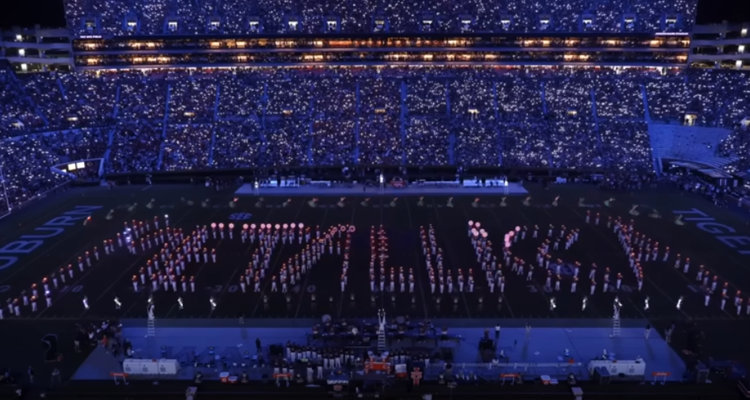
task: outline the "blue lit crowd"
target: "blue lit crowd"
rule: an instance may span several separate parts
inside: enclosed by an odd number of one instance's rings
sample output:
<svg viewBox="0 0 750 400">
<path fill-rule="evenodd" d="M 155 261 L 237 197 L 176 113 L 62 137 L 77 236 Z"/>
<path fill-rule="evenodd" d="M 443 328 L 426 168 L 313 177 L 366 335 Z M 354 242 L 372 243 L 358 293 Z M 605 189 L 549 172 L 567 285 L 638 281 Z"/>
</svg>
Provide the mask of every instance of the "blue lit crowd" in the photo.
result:
<svg viewBox="0 0 750 400">
<path fill-rule="evenodd" d="M 290 166 L 391 165 L 440 165 L 599 169 L 615 171 L 652 170 L 653 166 L 648 130 L 649 121 L 678 123 L 688 111 L 696 114 L 698 125 L 730 128 L 733 132 L 716 151 L 740 158 L 732 168 L 747 168 L 750 154 L 750 136 L 738 123 L 750 114 L 750 81 L 746 72 L 718 70 L 574 68 L 427 67 L 263 68 L 57 73 L 19 75 L 0 69 L 0 161 L 11 208 L 70 179 L 50 170 L 50 166 L 77 160 L 103 159 L 101 171 L 111 173 Z M 0 200 L 0 215 L 7 209 L 5 198 Z"/>
<path fill-rule="evenodd" d="M 130 35 L 171 34 L 182 35 L 205 34 L 304 33 L 324 33 L 333 31 L 344 33 L 370 33 L 384 30 L 397 33 L 420 32 L 532 32 L 537 31 L 560 32 L 690 32 L 696 14 L 697 0 L 644 0 L 587 2 L 579 0 L 466 0 L 462 1 L 446 0 L 350 0 L 346 1 L 326 0 L 200 0 L 65 0 L 66 17 L 73 32 L 80 35 Z"/>
</svg>

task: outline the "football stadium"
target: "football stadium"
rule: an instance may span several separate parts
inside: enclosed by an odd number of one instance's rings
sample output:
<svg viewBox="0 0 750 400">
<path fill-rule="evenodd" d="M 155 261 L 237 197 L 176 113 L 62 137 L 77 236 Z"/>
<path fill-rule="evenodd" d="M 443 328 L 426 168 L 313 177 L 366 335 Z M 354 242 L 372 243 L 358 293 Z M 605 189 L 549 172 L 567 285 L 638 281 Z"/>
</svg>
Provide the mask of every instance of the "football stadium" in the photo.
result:
<svg viewBox="0 0 750 400">
<path fill-rule="evenodd" d="M 360 398 L 410 399 L 495 398 L 614 399 L 638 396 L 690 399 L 735 399 L 750 395 L 745 366 L 750 359 L 750 129 L 750 22 L 701 23 L 699 0 L 536 0 L 405 1 L 401 0 L 63 0 L 65 26 L 10 28 L 0 36 L 0 259 L 0 397 L 37 399 Z"/>
</svg>

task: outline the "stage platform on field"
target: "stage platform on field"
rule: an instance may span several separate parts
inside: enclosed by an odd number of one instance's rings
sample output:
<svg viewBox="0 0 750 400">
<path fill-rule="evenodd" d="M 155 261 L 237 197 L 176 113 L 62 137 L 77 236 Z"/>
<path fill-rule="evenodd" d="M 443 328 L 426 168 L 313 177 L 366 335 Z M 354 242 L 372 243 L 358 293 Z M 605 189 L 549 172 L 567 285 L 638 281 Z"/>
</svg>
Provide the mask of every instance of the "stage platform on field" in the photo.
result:
<svg viewBox="0 0 750 400">
<path fill-rule="evenodd" d="M 390 341 L 391 352 L 406 348 L 414 355 L 448 351 L 451 355 L 455 373 L 473 373 L 485 380 L 497 380 L 502 373 L 520 373 L 527 379 L 533 379 L 546 375 L 563 380 L 572 372 L 580 380 L 590 379 L 587 367 L 589 361 L 602 355 L 606 349 L 611 359 L 623 361 L 641 358 L 646 365 L 646 380 L 650 380 L 654 372 L 669 372 L 668 381 L 680 381 L 686 365 L 656 332 L 645 340 L 643 327 L 623 328 L 620 337 L 611 338 L 612 327 L 581 327 L 573 321 L 570 327 L 533 327 L 527 339 L 524 327 L 511 327 L 516 324 L 508 320 L 510 327 L 502 324 L 499 339 L 495 339 L 494 330 L 490 329 L 490 339 L 494 339 L 498 355 L 502 352 L 507 357 L 494 366 L 482 361 L 478 348 L 485 327 L 465 328 L 449 327 L 449 333 L 460 338 L 460 342 L 446 342 L 418 344 Z M 237 321 L 205 320 L 202 327 L 171 327 L 157 328 L 156 338 L 145 338 L 146 327 L 126 326 L 123 330 L 123 337 L 131 340 L 135 353 L 133 358 L 158 359 L 176 359 L 183 365 L 179 374 L 160 379 L 192 379 L 199 370 L 206 379 L 219 380 L 219 373 L 225 371 L 238 375 L 243 371 L 248 372 L 251 381 L 272 375 L 268 352 L 269 346 L 291 344 L 307 345 L 310 328 L 259 328 L 246 325 L 240 326 Z M 111 380 L 110 372 L 120 372 L 122 356 L 116 358 L 98 347 L 73 376 L 73 380 Z M 445 367 L 442 363 L 431 363 L 426 372 L 426 378 L 435 380 Z M 263 348 L 261 356 L 266 360 L 266 364 L 258 364 L 255 340 L 260 339 Z M 219 364 L 207 366 L 217 358 L 221 360 Z M 206 327 L 213 325 L 235 325 L 231 327 Z M 448 321 L 435 321 L 436 325 Z M 640 321 L 644 328 L 647 321 Z M 565 357 L 567 348 L 569 356 Z"/>
<path fill-rule="evenodd" d="M 479 195 L 490 196 L 517 196 L 529 194 L 522 184 L 510 182 L 507 186 L 462 187 L 454 186 L 411 185 L 403 188 L 397 188 L 387 185 L 381 192 L 378 188 L 357 184 L 346 186 L 339 186 L 307 185 L 292 187 L 265 187 L 259 189 L 259 196 L 375 196 L 379 195 L 396 196 L 475 196 Z M 234 193 L 238 195 L 256 195 L 252 184 L 244 184 Z"/>
</svg>

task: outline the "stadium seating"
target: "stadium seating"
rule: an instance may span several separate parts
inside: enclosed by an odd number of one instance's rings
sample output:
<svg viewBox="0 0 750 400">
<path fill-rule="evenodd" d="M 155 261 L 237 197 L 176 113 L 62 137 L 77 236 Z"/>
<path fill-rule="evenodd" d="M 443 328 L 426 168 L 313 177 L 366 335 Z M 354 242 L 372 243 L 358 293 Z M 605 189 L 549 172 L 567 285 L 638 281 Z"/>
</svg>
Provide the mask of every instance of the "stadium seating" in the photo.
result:
<svg viewBox="0 0 750 400">
<path fill-rule="evenodd" d="M 384 2 L 373 0 L 350 0 L 346 1 L 314 0 L 293 1 L 285 0 L 207 0 L 203 1 L 173 0 L 65 0 L 66 18 L 72 31 L 79 35 L 133 35 L 164 34 L 183 35 L 206 34 L 297 33 L 369 33 L 381 31 L 396 33 L 427 32 L 531 32 L 536 31 L 561 32 L 690 32 L 696 14 L 697 0 L 647 0 L 586 2 L 578 0 L 469 0 L 458 2 L 447 0 L 391 0 Z"/>
<path fill-rule="evenodd" d="M 104 172 L 113 173 L 291 166 L 336 166 L 355 164 L 490 166 L 622 170 L 652 170 L 655 158 L 680 158 L 745 171 L 750 164 L 750 138 L 739 122 L 750 115 L 750 81 L 746 72 L 715 70 L 673 70 L 589 68 L 578 69 L 465 67 L 397 67 L 383 68 L 243 68 L 184 72 L 160 71 L 83 72 L 32 74 L 19 77 L 9 70 L 0 70 L 0 159 L 11 205 L 19 204 L 69 179 L 52 173 L 48 167 L 69 161 L 104 158 Z M 687 114 L 691 115 L 697 127 L 682 127 Z M 695 136 L 700 143 L 708 143 L 696 151 Z M 0 215 L 8 206 L 0 203 Z"/>
</svg>

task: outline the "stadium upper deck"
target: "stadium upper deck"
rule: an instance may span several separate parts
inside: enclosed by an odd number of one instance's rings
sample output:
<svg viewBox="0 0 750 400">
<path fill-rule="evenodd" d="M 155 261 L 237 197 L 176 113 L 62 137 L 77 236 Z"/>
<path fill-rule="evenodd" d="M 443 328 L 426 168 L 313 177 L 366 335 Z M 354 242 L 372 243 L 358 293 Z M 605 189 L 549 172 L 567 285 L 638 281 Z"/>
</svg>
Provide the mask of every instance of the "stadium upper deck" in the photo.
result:
<svg viewBox="0 0 750 400">
<path fill-rule="evenodd" d="M 460 0 L 350 0 L 346 1 L 322 0 L 65 0 L 67 22 L 75 36 L 100 35 L 106 36 L 223 34 L 227 35 L 309 33 L 344 33 L 348 34 L 438 32 L 448 33 L 471 32 L 599 32 L 623 33 L 690 32 L 695 20 L 697 0 L 640 0 L 618 1 L 554 0 Z"/>
</svg>

